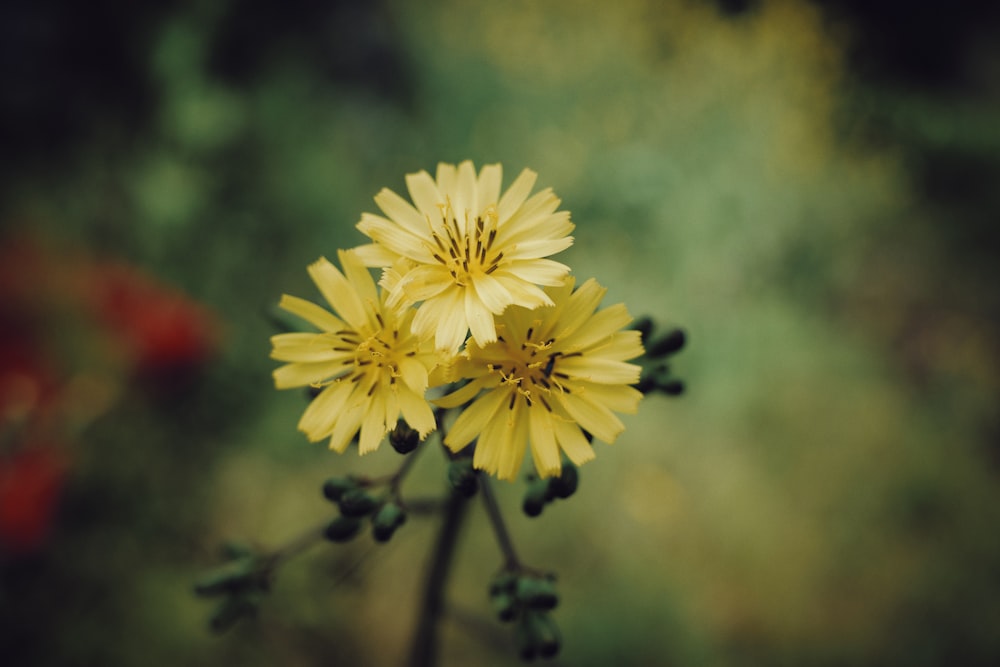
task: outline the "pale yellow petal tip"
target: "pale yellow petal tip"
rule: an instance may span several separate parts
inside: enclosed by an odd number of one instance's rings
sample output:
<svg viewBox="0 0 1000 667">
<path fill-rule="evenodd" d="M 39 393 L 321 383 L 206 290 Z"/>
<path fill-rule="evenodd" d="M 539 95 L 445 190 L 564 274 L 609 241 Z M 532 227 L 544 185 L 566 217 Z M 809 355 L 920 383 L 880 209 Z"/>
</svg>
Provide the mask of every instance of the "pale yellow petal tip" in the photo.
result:
<svg viewBox="0 0 1000 667">
<path fill-rule="evenodd" d="M 346 450 L 350 444 L 353 438 L 349 439 L 340 443 L 336 442 L 332 436 L 328 444 L 328 449 L 335 452 L 339 454 L 343 454 Z M 316 442 L 324 438 L 320 438 L 316 440 L 311 441 Z"/>
<path fill-rule="evenodd" d="M 320 256 L 319 258 L 312 262 L 307 266 L 308 270 L 312 270 L 329 265 L 332 266 L 332 263 L 324 256 Z"/>
<path fill-rule="evenodd" d="M 558 466 L 543 468 L 536 468 L 536 471 L 540 479 L 547 479 L 559 476 L 562 472 L 562 468 L 559 464 Z"/>
</svg>

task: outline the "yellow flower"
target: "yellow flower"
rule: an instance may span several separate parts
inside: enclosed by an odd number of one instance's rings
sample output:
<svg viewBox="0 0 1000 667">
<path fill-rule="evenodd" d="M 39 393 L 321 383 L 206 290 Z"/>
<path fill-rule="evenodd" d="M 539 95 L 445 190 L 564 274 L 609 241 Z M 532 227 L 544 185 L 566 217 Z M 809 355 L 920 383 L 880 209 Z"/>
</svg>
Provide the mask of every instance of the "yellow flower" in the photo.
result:
<svg viewBox="0 0 1000 667">
<path fill-rule="evenodd" d="M 357 249 L 368 266 L 388 268 L 381 284 L 391 292 L 390 303 L 409 305 L 422 301 L 413 322 L 415 333 L 434 334 L 437 348 L 456 352 L 470 332 L 480 346 L 497 340 L 493 317 L 512 304 L 532 309 L 552 302 L 539 286 L 560 286 L 569 270 L 565 265 L 546 258 L 571 246 L 573 226 L 566 211 L 556 211 L 561 201 L 548 188 L 529 197 L 537 175 L 526 168 L 501 197 L 502 168 L 498 164 L 483 167 L 477 177 L 472 162 L 466 161 L 457 166 L 439 163 L 435 180 L 425 170 L 405 177 L 413 205 L 389 189 L 383 189 L 374 199 L 386 217 L 365 213 L 356 227 L 375 242 Z"/>
<path fill-rule="evenodd" d="M 426 346 L 410 330 L 414 310 L 388 307 L 385 292 L 380 296 L 368 270 L 352 252 L 339 251 L 343 273 L 323 257 L 308 267 L 309 274 L 336 314 L 301 298 L 284 295 L 279 306 L 318 328 L 319 333 L 284 333 L 272 337 L 272 358 L 287 363 L 274 371 L 275 384 L 280 389 L 305 386 L 324 387 L 304 412 L 298 426 L 312 442 L 330 438 L 330 448 L 342 453 L 360 429 L 360 454 L 376 450 L 388 431 L 395 427 L 400 416 L 423 437 L 436 427 L 433 412 L 424 395 L 436 360 L 428 340 Z"/>
<path fill-rule="evenodd" d="M 611 444 L 625 427 L 614 413 L 635 413 L 642 393 L 630 386 L 639 380 L 640 367 L 626 362 L 644 353 L 639 332 L 620 330 L 632 320 L 623 303 L 595 312 L 606 290 L 590 279 L 574 291 L 572 277 L 563 286 L 547 289 L 555 305 L 532 310 L 512 306 L 497 318 L 498 341 L 484 345 L 471 342 L 453 368 L 459 377 L 470 379 L 466 385 L 434 402 L 443 407 L 457 407 L 478 396 L 456 419 L 444 441 L 451 450 L 458 452 L 478 437 L 473 465 L 505 480 L 517 477 L 529 441 L 536 470 L 541 477 L 557 476 L 561 469 L 560 449 L 578 466 L 594 457 L 593 449 L 581 429 Z"/>
</svg>

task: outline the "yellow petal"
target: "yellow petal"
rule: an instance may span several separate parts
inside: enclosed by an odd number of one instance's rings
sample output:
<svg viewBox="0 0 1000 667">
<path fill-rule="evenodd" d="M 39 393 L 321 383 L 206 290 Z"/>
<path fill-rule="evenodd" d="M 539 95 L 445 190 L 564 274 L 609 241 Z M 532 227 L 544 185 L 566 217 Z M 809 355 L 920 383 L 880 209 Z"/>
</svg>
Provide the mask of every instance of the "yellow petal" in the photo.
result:
<svg viewBox="0 0 1000 667">
<path fill-rule="evenodd" d="M 480 346 L 496 341 L 497 337 L 493 315 L 487 307 L 479 298 L 475 290 L 471 288 L 465 288 L 465 316 L 474 339 Z"/>
<path fill-rule="evenodd" d="M 375 451 L 381 442 L 388 430 L 386 426 L 384 415 L 384 398 L 381 387 L 377 387 L 372 396 L 372 402 L 365 411 L 361 426 L 359 445 L 359 454 L 363 455 Z"/>
<path fill-rule="evenodd" d="M 384 188 L 375 196 L 375 202 L 390 219 L 417 235 L 421 235 L 428 229 L 424 218 L 410 203 L 388 188 Z"/>
<path fill-rule="evenodd" d="M 625 362 L 615 361 L 589 355 L 558 358 L 558 371 L 569 375 L 573 378 L 601 384 L 616 385 L 629 385 L 638 382 L 641 370 L 639 366 Z"/>
<path fill-rule="evenodd" d="M 509 291 L 504 288 L 502 284 L 490 275 L 481 274 L 473 278 L 473 287 L 481 302 L 494 314 L 500 314 L 513 302 L 513 298 Z"/>
<path fill-rule="evenodd" d="M 489 376 L 485 376 L 480 378 L 473 380 L 451 393 L 434 400 L 435 404 L 443 408 L 450 408 L 457 407 L 464 404 L 477 396 L 478 394 L 490 380 Z"/>
<path fill-rule="evenodd" d="M 488 206 L 497 204 L 499 200 L 502 177 L 502 166 L 499 164 L 485 165 L 480 172 L 477 184 L 477 199 L 474 210 L 477 215 L 482 214 Z"/>
<path fill-rule="evenodd" d="M 587 440 L 576 423 L 561 418 L 553 415 L 553 423 L 558 441 L 562 449 L 574 464 L 580 465 L 595 458 L 593 448 Z"/>
<path fill-rule="evenodd" d="M 494 419 L 497 412 L 509 399 L 510 390 L 497 389 L 485 394 L 463 410 L 449 431 L 445 439 L 445 444 L 453 451 L 459 451 L 482 433 L 490 421 Z"/>
<path fill-rule="evenodd" d="M 501 226 L 517 211 L 527 198 L 531 190 L 534 186 L 537 176 L 535 172 L 529 169 L 524 169 L 507 190 L 501 198 L 498 204 L 499 219 Z"/>
<path fill-rule="evenodd" d="M 569 267 L 556 261 L 545 259 L 538 259 L 522 260 L 514 259 L 504 267 L 506 272 L 517 277 L 521 280 L 538 285 L 555 286 L 561 284 L 569 272 Z"/>
<path fill-rule="evenodd" d="M 368 269 L 354 251 L 338 250 L 338 256 L 345 276 L 357 292 L 363 302 L 369 305 L 369 311 L 377 307 L 379 301 L 375 283 Z"/>
<path fill-rule="evenodd" d="M 289 363 L 274 370 L 272 374 L 277 389 L 285 389 L 306 386 L 322 382 L 347 372 L 347 366 L 340 361 L 331 362 L 295 363 Z"/>
<path fill-rule="evenodd" d="M 424 397 L 405 388 L 399 388 L 398 393 L 398 399 L 401 412 L 408 425 L 419 432 L 421 438 L 425 437 L 436 428 L 436 422 L 433 411 Z"/>
<path fill-rule="evenodd" d="M 531 444 L 534 462 L 540 477 L 544 478 L 560 474 L 561 464 L 552 414 L 541 405 L 537 404 L 527 410 L 529 420 Z"/>
<path fill-rule="evenodd" d="M 318 441 L 328 436 L 332 430 L 334 422 L 342 412 L 353 387 L 353 383 L 345 382 L 337 382 L 327 387 L 315 398 L 309 404 L 299 421 L 298 428 L 305 433 L 311 441 Z"/>
<path fill-rule="evenodd" d="M 285 294 L 282 296 L 279 307 L 286 311 L 299 317 L 324 331 L 333 332 L 346 328 L 345 323 L 327 310 L 307 300 Z"/>
<path fill-rule="evenodd" d="M 558 400 L 569 415 L 594 436 L 607 443 L 612 443 L 624 429 L 624 425 L 610 410 L 603 406 L 588 400 L 583 396 L 575 394 L 556 394 Z"/>
<path fill-rule="evenodd" d="M 571 334 L 561 337 L 561 349 L 568 352 L 584 350 L 608 337 L 631 322 L 632 318 L 623 304 L 615 304 L 596 313 L 586 321 L 586 326 L 581 327 Z"/>
<path fill-rule="evenodd" d="M 444 198 L 439 191 L 434 181 L 426 170 L 406 175 L 405 181 L 412 200 L 423 217 L 424 229 L 428 228 L 427 218 L 433 221 L 439 221 L 441 213 L 439 205 L 444 203 Z"/>
<path fill-rule="evenodd" d="M 398 259 L 398 255 L 381 244 L 372 243 L 356 246 L 353 250 L 357 257 L 368 267 L 383 267 L 388 266 Z"/>
<path fill-rule="evenodd" d="M 366 390 L 355 385 L 353 393 L 346 402 L 347 406 L 337 417 L 330 437 L 329 448 L 342 454 L 358 432 L 368 402 L 358 400 L 358 393 L 362 398 L 367 399 L 364 393 Z"/>
<path fill-rule="evenodd" d="M 368 213 L 364 213 L 361 220 L 356 226 L 358 230 L 393 253 L 409 258 L 415 261 L 428 263 L 434 260 L 424 241 L 421 235 L 416 235 L 412 231 L 384 218 Z"/>
<path fill-rule="evenodd" d="M 366 328 L 369 323 L 367 312 L 357 290 L 347 280 L 344 275 L 325 258 L 321 258 L 308 267 L 308 272 L 325 298 L 337 312 L 355 330 L 361 330 Z"/>
</svg>

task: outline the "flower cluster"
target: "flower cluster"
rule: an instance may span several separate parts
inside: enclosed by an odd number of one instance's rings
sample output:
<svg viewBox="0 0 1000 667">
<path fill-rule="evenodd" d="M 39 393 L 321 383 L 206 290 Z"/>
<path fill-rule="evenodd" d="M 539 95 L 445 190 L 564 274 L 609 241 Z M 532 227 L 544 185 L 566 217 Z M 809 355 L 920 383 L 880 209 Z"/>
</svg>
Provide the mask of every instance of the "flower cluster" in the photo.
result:
<svg viewBox="0 0 1000 667">
<path fill-rule="evenodd" d="M 549 188 L 531 195 L 537 175 L 526 168 L 503 193 L 501 165 L 488 165 L 477 173 L 469 160 L 457 166 L 441 164 L 433 178 L 425 171 L 406 176 L 410 201 L 385 188 L 374 199 L 384 215 L 365 213 L 356 227 L 372 242 L 339 254 L 341 270 L 323 258 L 308 267 L 310 274 L 332 311 L 293 296 L 283 296 L 280 306 L 318 329 L 312 333 L 284 333 L 272 337 L 272 358 L 286 363 L 274 372 L 277 388 L 312 387 L 320 391 L 301 417 L 299 427 L 311 441 L 328 440 L 331 448 L 342 452 L 359 433 L 359 453 L 373 452 L 401 418 L 424 439 L 437 425 L 432 403 L 441 408 L 463 408 L 443 441 L 455 453 L 475 443 L 474 466 L 504 479 L 516 478 L 528 446 L 539 477 L 558 476 L 563 454 L 576 465 L 594 458 L 591 436 L 611 444 L 624 428 L 616 413 L 635 413 L 642 394 L 632 386 L 640 380 L 640 367 L 627 362 L 644 354 L 639 331 L 622 329 L 632 321 L 623 304 L 597 309 L 605 292 L 592 278 L 577 286 L 568 266 L 548 258 L 572 245 L 573 222 Z M 432 387 L 444 387 L 445 396 L 430 402 L 425 393 Z M 377 286 L 368 269 L 383 270 Z"/>
</svg>

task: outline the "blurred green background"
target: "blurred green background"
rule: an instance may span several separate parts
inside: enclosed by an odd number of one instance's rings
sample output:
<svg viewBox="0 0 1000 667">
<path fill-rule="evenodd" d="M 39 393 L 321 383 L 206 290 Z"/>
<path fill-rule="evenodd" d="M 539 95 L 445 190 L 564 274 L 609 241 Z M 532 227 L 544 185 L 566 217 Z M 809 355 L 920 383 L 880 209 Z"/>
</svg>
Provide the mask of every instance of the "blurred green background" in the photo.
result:
<svg viewBox="0 0 1000 667">
<path fill-rule="evenodd" d="M 507 184 L 524 167 L 534 168 L 574 215 L 576 244 L 561 256 L 581 279 L 594 276 L 633 312 L 688 329 L 691 343 L 672 366 L 689 387 L 682 399 L 649 397 L 614 447 L 599 444 L 577 495 L 532 520 L 517 512 L 523 483 L 499 487 L 515 540 L 527 562 L 559 573 L 564 648 L 557 665 L 992 665 L 1000 662 L 1000 296 L 996 289 L 1000 216 L 1000 13 L 992 3 L 740 2 L 312 2 L 61 3 L 51 0 L 0 9 L 2 224 L 6 285 L 3 319 L 6 375 L 2 454 L 24 450 L 26 419 L 58 453 L 45 536 L 16 549 L 0 542 L 0 652 L 15 665 L 399 665 L 406 652 L 435 521 L 416 517 L 388 545 L 319 546 L 282 569 L 259 617 L 218 638 L 205 629 L 213 604 L 191 595 L 192 581 L 219 561 L 218 546 L 231 537 L 273 547 L 333 514 L 318 492 L 325 477 L 349 471 L 389 472 L 400 460 L 389 447 L 363 460 L 307 444 L 295 428 L 305 397 L 271 388 L 267 314 L 282 292 L 313 297 L 305 264 L 366 240 L 352 227 L 382 186 L 404 192 L 403 175 L 447 161 L 503 162 Z M 492 620 L 485 587 L 502 560 L 478 504 L 460 544 L 443 628 L 442 665 L 517 664 L 509 629 Z M 162 294 L 199 303 L 178 374 L 172 357 L 149 372 L 95 321 L 91 276 L 122 262 L 155 286 L 138 292 L 137 318 L 157 332 Z M 60 407 L 32 417 L 17 400 L 25 344 L 42 359 Z M 426 452 L 406 490 L 433 494 L 443 488 L 442 456 Z"/>
</svg>

